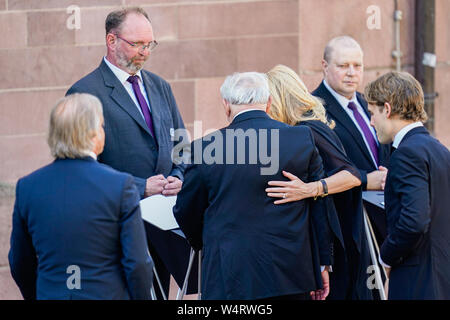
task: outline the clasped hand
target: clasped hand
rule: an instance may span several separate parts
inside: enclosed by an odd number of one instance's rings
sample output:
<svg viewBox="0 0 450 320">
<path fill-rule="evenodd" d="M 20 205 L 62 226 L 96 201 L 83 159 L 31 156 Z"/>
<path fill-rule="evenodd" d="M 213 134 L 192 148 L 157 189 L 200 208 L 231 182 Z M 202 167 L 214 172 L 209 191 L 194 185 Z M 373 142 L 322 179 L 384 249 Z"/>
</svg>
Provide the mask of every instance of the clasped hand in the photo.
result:
<svg viewBox="0 0 450 320">
<path fill-rule="evenodd" d="M 154 176 L 147 179 L 145 193 L 146 197 L 158 194 L 161 194 L 165 196 L 173 196 L 177 194 L 181 189 L 182 185 L 182 181 L 176 177 L 168 176 L 167 179 L 161 174 Z"/>
</svg>

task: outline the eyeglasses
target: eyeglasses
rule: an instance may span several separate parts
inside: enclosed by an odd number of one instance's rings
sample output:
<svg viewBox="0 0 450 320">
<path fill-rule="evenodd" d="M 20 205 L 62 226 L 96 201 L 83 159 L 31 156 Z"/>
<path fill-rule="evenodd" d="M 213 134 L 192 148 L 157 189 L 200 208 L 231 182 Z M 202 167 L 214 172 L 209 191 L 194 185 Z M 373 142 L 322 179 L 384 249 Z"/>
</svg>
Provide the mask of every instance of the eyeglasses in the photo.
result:
<svg viewBox="0 0 450 320">
<path fill-rule="evenodd" d="M 156 40 L 154 40 L 150 42 L 146 45 L 141 43 L 131 42 L 123 38 L 116 34 L 116 37 L 124 41 L 132 47 L 135 48 L 144 50 L 147 49 L 150 51 L 154 50 L 158 43 Z"/>
</svg>

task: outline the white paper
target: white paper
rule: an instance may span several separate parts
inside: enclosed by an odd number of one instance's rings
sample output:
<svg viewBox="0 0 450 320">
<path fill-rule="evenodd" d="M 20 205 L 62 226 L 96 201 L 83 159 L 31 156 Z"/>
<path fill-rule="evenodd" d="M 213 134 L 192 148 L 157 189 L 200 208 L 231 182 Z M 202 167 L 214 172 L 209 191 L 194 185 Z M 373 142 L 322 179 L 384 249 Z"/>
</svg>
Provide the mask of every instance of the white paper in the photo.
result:
<svg viewBox="0 0 450 320">
<path fill-rule="evenodd" d="M 172 210 L 176 202 L 177 196 L 172 196 L 166 197 L 162 195 L 155 195 L 144 199 L 140 201 L 140 205 L 142 217 L 144 220 L 159 228 L 163 230 L 170 230 L 175 229 L 179 227 L 173 215 L 173 211 Z"/>
</svg>

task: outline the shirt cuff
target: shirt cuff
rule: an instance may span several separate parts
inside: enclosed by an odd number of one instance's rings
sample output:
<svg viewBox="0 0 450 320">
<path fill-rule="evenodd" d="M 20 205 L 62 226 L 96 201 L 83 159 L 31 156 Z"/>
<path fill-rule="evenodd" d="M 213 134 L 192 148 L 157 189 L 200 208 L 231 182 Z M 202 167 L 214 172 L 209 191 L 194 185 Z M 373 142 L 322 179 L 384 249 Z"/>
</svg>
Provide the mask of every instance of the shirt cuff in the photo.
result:
<svg viewBox="0 0 450 320">
<path fill-rule="evenodd" d="M 379 256 L 379 260 L 380 264 L 386 268 L 390 268 L 392 267 L 383 262 L 383 259 L 382 261 L 381 256 Z"/>
<path fill-rule="evenodd" d="M 326 267 L 328 267 L 328 272 L 332 272 L 332 267 L 330 264 L 329 266 L 321 266 L 321 272 L 323 272 L 324 271 Z"/>
</svg>

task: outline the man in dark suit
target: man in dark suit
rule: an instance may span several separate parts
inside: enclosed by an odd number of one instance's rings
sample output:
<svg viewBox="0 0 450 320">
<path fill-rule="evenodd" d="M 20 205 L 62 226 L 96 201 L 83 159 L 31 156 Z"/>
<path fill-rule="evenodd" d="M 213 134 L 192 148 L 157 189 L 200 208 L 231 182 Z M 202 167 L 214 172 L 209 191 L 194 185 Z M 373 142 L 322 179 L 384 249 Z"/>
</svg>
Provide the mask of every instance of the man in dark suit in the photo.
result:
<svg viewBox="0 0 450 320">
<path fill-rule="evenodd" d="M 328 116 L 337 123 L 334 130 L 343 144 L 347 154 L 361 172 L 363 190 L 381 190 L 386 174 L 385 166 L 378 170 L 380 166 L 386 165 L 389 157 L 389 146 L 380 144 L 376 139 L 375 129 L 370 128 L 370 118 L 367 108 L 367 103 L 357 89 L 363 79 L 363 53 L 358 43 L 353 39 L 347 36 L 343 36 L 331 40 L 326 46 L 322 63 L 324 75 L 324 80 L 312 94 L 323 99 Z"/>
<path fill-rule="evenodd" d="M 157 43 L 154 39 L 153 29 L 146 12 L 140 8 L 129 8 L 111 12 L 105 21 L 106 35 L 107 55 L 103 58 L 99 67 L 91 73 L 74 84 L 66 93 L 83 92 L 93 94 L 101 100 L 104 109 L 106 138 L 104 151 L 99 157 L 99 162 L 107 164 L 117 170 L 126 172 L 132 175 L 142 198 L 158 194 L 169 196 L 176 195 L 180 189 L 182 184 L 184 165 L 177 165 L 172 162 L 171 155 L 175 129 L 185 128 L 169 84 L 157 75 L 141 69 Z M 170 231 L 162 231 L 146 222 L 143 222 L 147 232 L 148 246 L 167 297 L 169 287 L 170 273 L 172 273 L 179 284 L 183 281 L 188 262 L 190 248 L 185 240 Z"/>
<path fill-rule="evenodd" d="M 387 172 L 386 168 L 389 159 L 390 147 L 379 143 L 374 129 L 370 127 L 370 117 L 367 107 L 367 103 L 357 89 L 363 80 L 363 53 L 359 44 L 352 38 L 348 36 L 342 36 L 330 40 L 325 49 L 322 63 L 324 78 L 319 87 L 314 90 L 312 94 L 323 99 L 327 115 L 331 119 L 335 121 L 336 125 L 334 131 L 338 136 L 343 145 L 348 157 L 359 170 L 361 177 L 361 187 L 363 191 L 370 190 L 382 190 L 384 185 Z M 355 257 L 360 254 L 370 254 L 361 252 L 361 241 L 366 241 L 362 225 L 357 226 L 352 223 L 348 216 L 348 223 L 343 222 L 343 230 L 350 230 L 343 234 L 346 241 L 346 249 L 350 259 L 349 264 L 353 264 L 353 261 L 359 261 Z M 386 224 L 384 211 L 369 203 L 364 203 L 375 233 L 377 242 L 381 244 L 386 236 Z"/>
<path fill-rule="evenodd" d="M 328 293 L 328 272 L 324 269 L 321 275 L 320 265 L 331 265 L 331 236 L 325 209 L 319 200 L 303 200 L 276 206 L 265 192 L 268 181 L 283 177 L 281 169 L 294 173 L 304 181 L 316 181 L 323 177 L 322 161 L 315 146 L 312 134 L 309 128 L 302 126 L 292 127 L 272 119 L 265 113 L 270 107 L 270 102 L 267 78 L 264 74 L 252 72 L 235 74 L 227 78 L 221 88 L 225 111 L 231 125 L 191 143 L 192 163 L 186 170 L 184 186 L 178 195 L 174 216 L 191 244 L 197 250 L 202 249 L 202 299 L 261 299 L 278 297 L 289 299 L 310 299 L 310 292 L 317 293 L 323 300 Z"/>
<path fill-rule="evenodd" d="M 428 118 L 424 109 L 424 96 L 420 83 L 406 72 L 389 72 L 368 85 L 365 91 L 371 114 L 371 124 L 376 128 L 379 141 L 383 143 L 393 142 L 394 151 L 389 164 L 385 190 L 385 199 L 388 229 L 388 235 L 381 248 L 380 261 L 387 267 L 389 276 L 389 299 L 450 299 L 450 235 L 449 231 L 450 221 L 450 151 L 429 134 L 422 124 Z"/>
<path fill-rule="evenodd" d="M 95 157 L 103 151 L 104 141 L 102 106 L 98 99 L 88 94 L 76 94 L 63 99 L 52 109 L 48 142 L 56 161 L 19 180 L 17 184 L 9 258 L 11 273 L 25 299 L 149 299 L 152 286 L 152 261 L 145 242 L 145 233 L 139 206 L 139 195 L 131 176 L 117 171 L 97 162 Z"/>
</svg>

